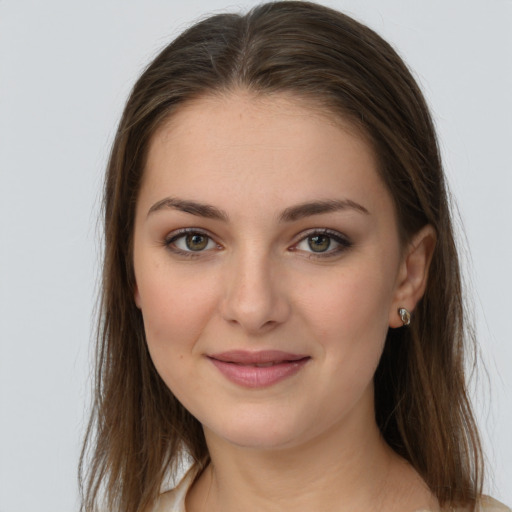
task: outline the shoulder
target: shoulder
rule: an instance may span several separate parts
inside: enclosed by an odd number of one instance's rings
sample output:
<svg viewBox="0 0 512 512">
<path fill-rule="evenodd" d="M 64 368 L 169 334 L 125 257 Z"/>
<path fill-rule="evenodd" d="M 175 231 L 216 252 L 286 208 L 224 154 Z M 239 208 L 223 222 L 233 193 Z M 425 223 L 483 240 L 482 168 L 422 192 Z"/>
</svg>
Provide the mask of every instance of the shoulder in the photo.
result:
<svg viewBox="0 0 512 512">
<path fill-rule="evenodd" d="M 198 470 L 193 465 L 187 472 L 176 487 L 168 490 L 163 490 L 151 512 L 186 512 L 185 505 L 185 499 L 188 491 L 195 479 Z"/>
<path fill-rule="evenodd" d="M 474 512 L 512 512 L 512 510 L 497 500 L 491 497 L 487 496 L 482 496 L 477 505 Z M 442 512 L 468 512 L 468 507 L 445 507 L 447 508 L 442 508 Z M 425 509 L 417 510 L 414 512 L 432 512 L 431 510 Z"/>
<path fill-rule="evenodd" d="M 475 512 L 512 512 L 510 508 L 505 505 L 497 500 L 489 496 L 482 496 L 480 500 L 479 500 L 475 509 Z M 446 512 L 467 512 L 468 509 L 466 507 L 462 508 L 452 508 L 446 509 Z M 421 511 L 424 512 L 429 512 L 427 511 Z"/>
<path fill-rule="evenodd" d="M 480 512 L 512 512 L 511 509 L 500 502 L 488 496 L 483 496 L 479 504 L 479 508 L 477 510 Z"/>
</svg>

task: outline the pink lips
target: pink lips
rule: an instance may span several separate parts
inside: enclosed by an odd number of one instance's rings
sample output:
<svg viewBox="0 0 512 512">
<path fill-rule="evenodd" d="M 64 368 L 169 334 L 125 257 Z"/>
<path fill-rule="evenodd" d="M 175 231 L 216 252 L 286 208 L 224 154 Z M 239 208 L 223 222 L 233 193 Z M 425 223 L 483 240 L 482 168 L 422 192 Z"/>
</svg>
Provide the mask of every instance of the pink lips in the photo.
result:
<svg viewBox="0 0 512 512">
<path fill-rule="evenodd" d="M 241 351 L 231 351 L 209 355 L 209 359 L 227 379 L 239 385 L 250 388 L 268 387 L 280 381 L 297 373 L 311 358 L 306 355 L 288 353 L 280 351 L 270 350 L 257 352 Z"/>
</svg>

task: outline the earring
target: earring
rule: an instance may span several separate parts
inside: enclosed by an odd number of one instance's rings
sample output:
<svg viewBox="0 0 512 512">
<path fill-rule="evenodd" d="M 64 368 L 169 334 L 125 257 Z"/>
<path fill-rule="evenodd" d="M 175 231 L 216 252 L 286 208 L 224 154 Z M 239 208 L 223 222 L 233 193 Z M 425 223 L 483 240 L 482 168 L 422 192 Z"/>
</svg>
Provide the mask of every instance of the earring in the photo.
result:
<svg viewBox="0 0 512 512">
<path fill-rule="evenodd" d="M 411 315 L 409 311 L 405 308 L 402 307 L 398 309 L 398 313 L 403 324 L 403 326 L 409 326 L 411 321 Z"/>
</svg>

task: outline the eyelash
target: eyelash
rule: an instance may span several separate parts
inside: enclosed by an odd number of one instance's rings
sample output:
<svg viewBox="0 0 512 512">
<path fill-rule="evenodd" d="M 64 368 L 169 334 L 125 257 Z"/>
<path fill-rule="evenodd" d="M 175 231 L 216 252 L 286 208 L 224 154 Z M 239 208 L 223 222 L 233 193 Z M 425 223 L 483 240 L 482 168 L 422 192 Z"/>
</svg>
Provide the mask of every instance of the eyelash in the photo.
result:
<svg viewBox="0 0 512 512">
<path fill-rule="evenodd" d="M 196 258 L 201 257 L 202 253 L 206 251 L 203 250 L 197 251 L 188 250 L 190 251 L 183 250 L 179 248 L 174 245 L 178 240 L 187 236 L 188 235 L 198 235 L 207 238 L 209 243 L 210 241 L 216 244 L 217 248 L 221 248 L 208 233 L 200 229 L 196 228 L 185 228 L 173 232 L 166 237 L 164 241 L 164 244 L 169 250 L 178 255 L 190 258 Z"/>
<path fill-rule="evenodd" d="M 353 243 L 344 235 L 336 231 L 324 228 L 325 229 L 314 229 L 300 235 L 301 237 L 289 250 L 293 252 L 298 251 L 297 247 L 302 243 L 316 236 L 322 236 L 330 238 L 330 244 L 333 241 L 339 245 L 333 249 L 328 248 L 325 252 L 304 251 L 309 259 L 324 259 L 337 256 L 346 250 L 352 247 Z M 197 228 L 185 228 L 173 232 L 165 238 L 164 245 L 174 253 L 184 257 L 193 258 L 201 257 L 203 253 L 212 249 L 205 249 L 196 251 L 179 249 L 175 244 L 178 240 L 188 235 L 198 235 L 208 239 L 207 245 L 211 242 L 215 243 L 217 248 L 223 248 L 206 232 Z"/>
<path fill-rule="evenodd" d="M 333 241 L 339 245 L 333 249 L 328 248 L 325 252 L 305 251 L 308 258 L 315 259 L 325 259 L 335 257 L 339 255 L 353 245 L 351 241 L 344 235 L 336 231 L 325 228 L 323 229 L 314 229 L 305 233 L 301 233 L 301 237 L 299 241 L 292 246 L 291 251 L 296 251 L 299 244 L 308 240 L 316 236 L 322 236 L 330 239 L 330 246 L 332 241 Z"/>
</svg>

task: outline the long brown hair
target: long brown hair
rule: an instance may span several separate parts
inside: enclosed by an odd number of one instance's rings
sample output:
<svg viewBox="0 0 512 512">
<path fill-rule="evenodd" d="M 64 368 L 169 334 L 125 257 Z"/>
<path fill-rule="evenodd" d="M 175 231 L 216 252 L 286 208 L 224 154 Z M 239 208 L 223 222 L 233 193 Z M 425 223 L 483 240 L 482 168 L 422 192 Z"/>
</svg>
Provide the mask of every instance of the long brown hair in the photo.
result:
<svg viewBox="0 0 512 512">
<path fill-rule="evenodd" d="M 370 29 L 343 14 L 309 2 L 286 1 L 260 5 L 245 15 L 225 14 L 212 16 L 191 27 L 161 52 L 136 82 L 120 122 L 107 169 L 104 196 L 105 246 L 94 403 L 81 460 L 80 480 L 83 490 L 82 510 L 95 510 L 103 493 L 109 511 L 141 512 L 156 499 L 165 471 L 175 472 L 182 456 L 189 456 L 202 467 L 208 462 L 208 451 L 200 423 L 183 408 L 157 374 L 148 353 L 141 314 L 133 300 L 134 280 L 132 244 L 135 207 L 149 143 L 157 128 L 183 104 L 204 95 L 243 89 L 258 94 L 288 92 L 355 123 L 371 141 L 379 162 L 379 170 L 395 202 L 401 235 L 404 243 L 424 225 L 431 224 L 438 234 L 427 288 L 409 329 L 390 329 L 375 380 L 376 420 L 387 443 L 419 472 L 442 505 L 463 504 L 473 509 L 482 485 L 482 458 L 478 434 L 468 398 L 464 370 L 464 349 L 469 339 L 462 300 L 460 271 L 444 177 L 434 128 L 425 100 L 405 64 L 391 46 Z"/>
</svg>

